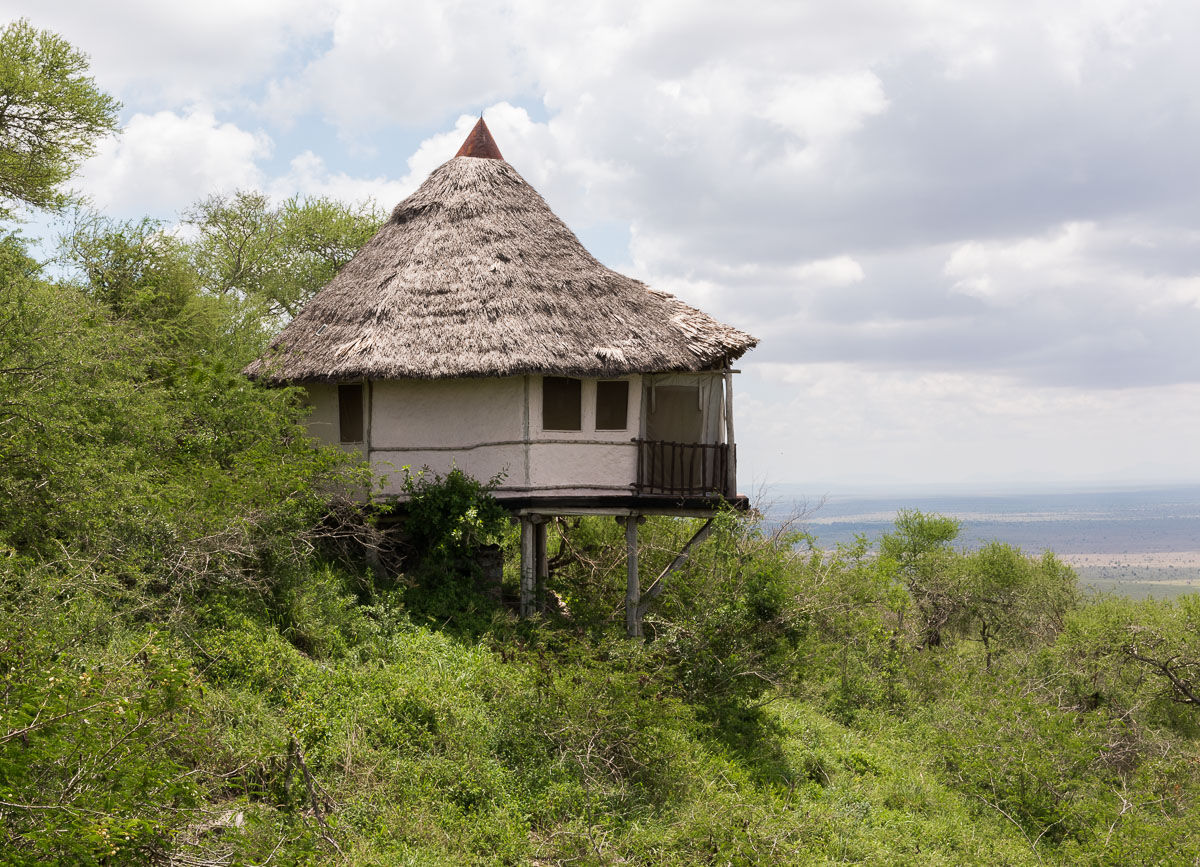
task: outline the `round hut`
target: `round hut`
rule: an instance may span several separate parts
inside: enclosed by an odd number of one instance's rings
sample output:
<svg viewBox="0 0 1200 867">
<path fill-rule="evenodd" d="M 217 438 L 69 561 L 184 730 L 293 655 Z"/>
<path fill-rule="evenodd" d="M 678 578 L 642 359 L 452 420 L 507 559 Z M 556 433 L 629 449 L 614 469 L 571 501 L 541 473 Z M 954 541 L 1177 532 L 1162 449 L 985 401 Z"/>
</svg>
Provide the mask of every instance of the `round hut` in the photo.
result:
<svg viewBox="0 0 1200 867">
<path fill-rule="evenodd" d="M 755 338 L 597 262 L 534 189 L 506 162 L 481 117 L 456 156 L 435 170 L 417 191 L 400 203 L 373 239 L 300 311 L 245 373 L 264 380 L 303 384 L 312 408 L 307 427 L 316 438 L 359 451 L 382 475 L 393 474 L 383 495 L 400 496 L 399 467 L 445 472 L 455 466 L 479 479 L 503 476 L 494 495 L 530 527 L 532 571 L 547 515 L 595 513 L 631 517 L 647 514 L 699 515 L 727 502 L 746 507 L 736 488 L 731 363 L 755 345 Z"/>
</svg>

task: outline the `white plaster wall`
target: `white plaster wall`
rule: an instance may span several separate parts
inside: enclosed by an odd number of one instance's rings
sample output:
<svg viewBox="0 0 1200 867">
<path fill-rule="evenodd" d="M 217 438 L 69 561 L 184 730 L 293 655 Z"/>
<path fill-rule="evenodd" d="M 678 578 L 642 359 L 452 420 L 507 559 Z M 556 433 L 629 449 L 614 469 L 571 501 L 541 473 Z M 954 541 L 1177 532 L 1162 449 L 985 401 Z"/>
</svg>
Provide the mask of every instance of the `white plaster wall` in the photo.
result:
<svg viewBox="0 0 1200 867">
<path fill-rule="evenodd" d="M 337 446 L 348 453 L 362 452 L 363 444 L 355 443 L 340 443 L 340 427 L 338 405 L 338 388 L 336 384 L 313 383 L 305 386 L 305 402 L 311 409 L 305 421 L 308 434 L 324 444 Z"/>
<path fill-rule="evenodd" d="M 543 428 L 542 405 L 542 376 L 530 376 L 530 438 L 528 487 L 564 495 L 575 493 L 616 494 L 627 490 L 636 479 L 637 451 L 633 441 L 641 426 L 642 392 L 641 375 L 610 378 L 629 382 L 626 429 L 622 430 L 596 430 L 596 379 L 581 379 L 581 429 L 577 431 L 547 430 Z"/>
<path fill-rule="evenodd" d="M 632 442 L 605 444 L 583 443 L 541 443 L 532 444 L 530 451 L 530 481 L 533 488 L 595 487 L 626 489 L 636 481 L 637 449 Z M 607 493 L 619 493 L 616 489 Z"/>
<path fill-rule="evenodd" d="M 629 488 L 636 476 L 636 449 L 632 443 L 640 423 L 641 390 L 640 377 L 630 377 L 627 430 L 595 431 L 595 380 L 582 380 L 582 431 L 542 431 L 540 375 L 499 379 L 377 382 L 372 384 L 371 459 L 377 473 L 387 476 L 386 493 L 398 493 L 403 483 L 405 465 L 414 472 L 424 466 L 443 475 L 455 466 L 483 481 L 501 472 L 506 473 L 497 493 L 523 494 L 537 490 L 615 493 Z"/>
<path fill-rule="evenodd" d="M 364 443 L 340 443 L 340 430 L 338 406 L 338 388 L 336 384 L 312 383 L 304 385 L 304 403 L 310 410 L 304 422 L 308 434 L 321 443 L 338 447 L 348 453 L 361 453 Z M 344 490 L 344 494 L 353 499 L 364 501 L 368 498 L 368 492 L 364 489 Z"/>
<path fill-rule="evenodd" d="M 425 467 L 444 476 L 453 466 L 484 482 L 501 472 L 506 474 L 505 484 L 523 484 L 526 476 L 525 419 L 525 377 L 481 379 L 376 381 L 371 384 L 372 404 L 370 431 L 371 462 L 376 473 L 386 478 L 384 493 L 399 493 L 403 485 L 405 465 L 414 473 Z"/>
<path fill-rule="evenodd" d="M 524 377 L 480 379 L 372 381 L 371 448 L 377 450 L 410 449 L 424 447 L 474 446 L 480 443 L 523 439 Z"/>
<path fill-rule="evenodd" d="M 396 494 L 401 492 L 405 476 L 403 467 L 408 467 L 413 475 L 425 468 L 444 476 L 454 467 L 481 481 L 487 481 L 500 472 L 507 474 L 500 487 L 523 485 L 525 450 L 524 444 L 497 446 L 485 446 L 472 449 L 438 450 L 405 449 L 401 450 L 371 450 L 371 461 L 374 472 L 387 480 L 382 488 L 384 493 Z"/>
</svg>

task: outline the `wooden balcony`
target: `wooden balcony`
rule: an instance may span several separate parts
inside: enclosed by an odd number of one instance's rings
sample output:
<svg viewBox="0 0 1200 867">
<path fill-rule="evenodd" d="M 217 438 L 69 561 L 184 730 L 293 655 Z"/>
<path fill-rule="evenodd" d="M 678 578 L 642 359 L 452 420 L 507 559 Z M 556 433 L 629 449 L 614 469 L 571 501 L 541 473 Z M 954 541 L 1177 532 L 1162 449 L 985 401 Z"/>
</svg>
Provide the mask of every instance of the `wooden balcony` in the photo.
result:
<svg viewBox="0 0 1200 867">
<path fill-rule="evenodd" d="M 694 498 L 699 497 L 720 497 L 731 499 L 737 495 L 730 480 L 731 447 L 725 444 L 686 443 L 637 439 L 638 459 L 636 490 L 641 494 Z"/>
</svg>

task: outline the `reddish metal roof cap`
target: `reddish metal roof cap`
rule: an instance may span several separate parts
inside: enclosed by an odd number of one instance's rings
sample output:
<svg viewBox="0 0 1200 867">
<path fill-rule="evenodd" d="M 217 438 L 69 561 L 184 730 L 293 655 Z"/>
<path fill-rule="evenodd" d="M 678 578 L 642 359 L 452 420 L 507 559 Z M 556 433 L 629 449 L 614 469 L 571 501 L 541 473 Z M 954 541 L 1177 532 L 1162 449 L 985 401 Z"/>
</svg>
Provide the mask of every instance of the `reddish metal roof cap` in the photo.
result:
<svg viewBox="0 0 1200 867">
<path fill-rule="evenodd" d="M 455 156 L 466 156 L 479 158 L 500 160 L 504 159 L 481 115 L 477 123 L 464 142 Z"/>
</svg>

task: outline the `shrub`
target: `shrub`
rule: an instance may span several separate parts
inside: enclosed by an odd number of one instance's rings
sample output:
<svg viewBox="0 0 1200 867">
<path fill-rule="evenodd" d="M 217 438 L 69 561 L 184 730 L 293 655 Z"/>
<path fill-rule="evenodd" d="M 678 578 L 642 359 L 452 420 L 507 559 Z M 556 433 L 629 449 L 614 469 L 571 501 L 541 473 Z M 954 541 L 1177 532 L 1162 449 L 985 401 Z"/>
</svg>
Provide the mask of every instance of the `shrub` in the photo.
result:
<svg viewBox="0 0 1200 867">
<path fill-rule="evenodd" d="M 473 575 L 477 567 L 476 553 L 482 546 L 498 542 L 506 529 L 508 514 L 491 493 L 504 477 L 500 474 L 485 482 L 480 482 L 456 467 L 443 476 L 425 469 L 414 475 L 405 467 L 405 478 L 402 488 L 407 498 L 402 506 L 404 534 L 414 550 L 418 569 L 423 578 L 434 581 Z"/>
</svg>

